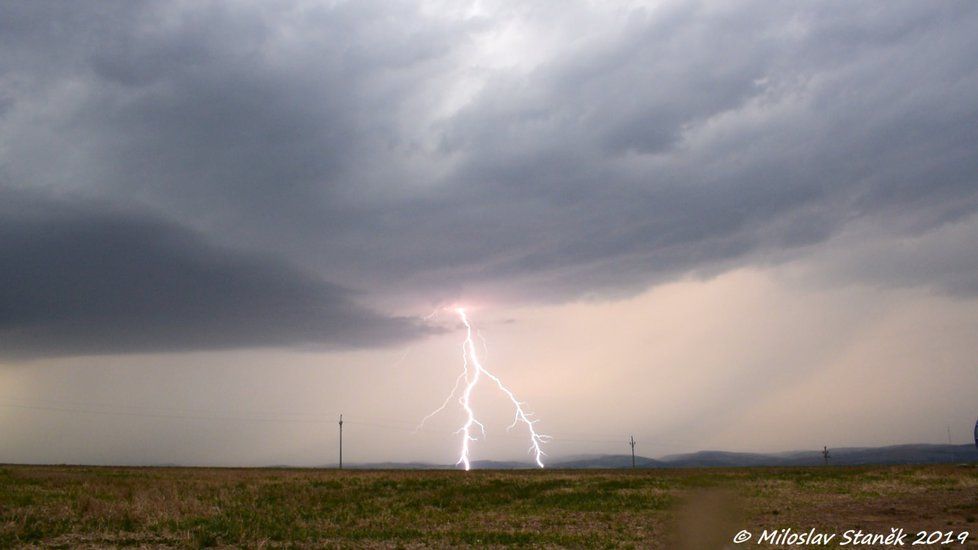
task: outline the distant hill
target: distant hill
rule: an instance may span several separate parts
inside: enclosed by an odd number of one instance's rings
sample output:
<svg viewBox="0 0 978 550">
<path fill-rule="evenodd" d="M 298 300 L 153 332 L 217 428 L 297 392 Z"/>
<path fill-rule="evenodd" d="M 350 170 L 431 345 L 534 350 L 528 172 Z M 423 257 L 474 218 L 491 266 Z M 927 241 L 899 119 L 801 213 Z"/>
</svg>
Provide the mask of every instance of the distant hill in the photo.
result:
<svg viewBox="0 0 978 550">
<path fill-rule="evenodd" d="M 695 453 L 665 456 L 660 459 L 663 465 L 667 467 L 733 467 L 777 465 L 781 463 L 780 459 L 775 455 L 736 452 L 714 451 L 701 451 Z M 821 459 L 821 453 L 818 458 Z"/>
<path fill-rule="evenodd" d="M 470 463 L 473 469 L 514 469 L 537 468 L 536 464 L 528 462 L 510 461 L 475 460 Z"/>
<path fill-rule="evenodd" d="M 910 444 L 873 448 L 831 448 L 830 465 L 938 464 L 943 463 L 978 463 L 978 450 L 973 445 Z M 796 451 L 781 453 L 749 453 L 718 451 L 700 451 L 694 453 L 670 455 L 656 459 L 640 456 L 635 457 L 636 467 L 643 468 L 751 467 L 756 466 L 805 466 L 820 465 L 824 463 L 821 451 Z M 549 461 L 546 467 L 560 469 L 615 469 L 631 467 L 631 455 L 583 455 Z M 350 465 L 350 469 L 455 469 L 454 465 L 440 465 L 424 463 L 402 463 L 388 462 Z M 537 467 L 529 461 L 472 461 L 473 469 L 531 469 Z"/>
<path fill-rule="evenodd" d="M 631 455 L 601 455 L 585 458 L 579 458 L 568 460 L 556 461 L 548 466 L 556 468 L 578 469 L 601 468 L 613 469 L 616 468 L 630 468 L 632 464 L 631 459 Z M 635 467 L 650 468 L 664 467 L 666 464 L 660 461 L 646 457 L 635 456 Z"/>
<path fill-rule="evenodd" d="M 454 467 L 450 465 L 435 464 L 419 462 L 409 462 L 405 463 L 393 462 L 382 462 L 380 463 L 363 463 L 345 464 L 343 468 L 354 469 L 374 469 L 378 470 L 397 469 L 414 469 L 418 470 L 437 469 L 451 469 Z M 336 464 L 323 467 L 327 468 L 337 468 Z"/>
<path fill-rule="evenodd" d="M 969 463 L 978 462 L 978 450 L 973 445 L 915 444 L 871 448 L 840 448 L 830 449 L 830 464 L 839 465 Z M 664 456 L 658 460 L 664 467 L 738 467 L 761 466 L 800 466 L 825 464 L 821 451 L 799 451 L 771 454 L 726 452 L 722 451 L 701 451 L 695 453 Z"/>
<path fill-rule="evenodd" d="M 978 462 L 978 450 L 973 444 L 961 445 L 935 445 L 913 444 L 874 448 L 850 448 L 830 449 L 831 456 L 830 463 L 853 465 L 870 464 L 926 464 L 949 463 L 967 463 Z M 806 453 L 802 452 L 787 456 L 788 464 L 802 464 L 819 463 L 822 459 L 820 452 L 815 452 L 813 457 L 811 452 Z"/>
</svg>

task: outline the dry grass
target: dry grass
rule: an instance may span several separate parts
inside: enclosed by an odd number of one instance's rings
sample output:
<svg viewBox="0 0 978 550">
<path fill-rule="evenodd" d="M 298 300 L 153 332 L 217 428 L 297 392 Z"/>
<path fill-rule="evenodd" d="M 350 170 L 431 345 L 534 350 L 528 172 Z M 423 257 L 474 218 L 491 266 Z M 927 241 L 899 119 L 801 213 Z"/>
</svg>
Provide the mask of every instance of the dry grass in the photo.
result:
<svg viewBox="0 0 978 550">
<path fill-rule="evenodd" d="M 603 471 L 356 471 L 260 469 L 119 468 L 7 466 L 0 468 L 0 547 L 149 547 L 463 547 L 510 546 L 557 547 L 718 548 L 739 529 L 810 528 L 840 532 L 854 527 L 883 532 L 891 528 L 978 531 L 978 468 L 971 466 L 829 468 L 781 468 Z"/>
</svg>

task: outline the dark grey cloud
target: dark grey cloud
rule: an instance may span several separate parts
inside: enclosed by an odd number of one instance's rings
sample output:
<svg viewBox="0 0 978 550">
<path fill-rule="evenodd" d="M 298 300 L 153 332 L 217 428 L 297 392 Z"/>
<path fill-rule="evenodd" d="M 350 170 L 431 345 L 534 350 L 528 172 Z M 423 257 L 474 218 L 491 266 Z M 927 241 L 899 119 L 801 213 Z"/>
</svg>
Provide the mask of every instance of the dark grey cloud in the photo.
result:
<svg viewBox="0 0 978 550">
<path fill-rule="evenodd" d="M 145 213 L 127 212 L 91 203 L 72 204 L 5 191 L 0 212 L 0 340 L 0 355 L 45 355 L 164 351 L 263 346 L 356 347 L 397 343 L 423 334 L 423 327 L 407 319 L 384 317 L 358 306 L 350 292 L 295 269 L 275 259 L 210 245 L 192 232 Z"/>
<path fill-rule="evenodd" d="M 912 238 L 973 217 L 978 209 L 978 102 L 978 8 L 967 2 L 808 3 L 666 3 L 655 8 L 611 8 L 571 2 L 533 4 L 486 3 L 480 16 L 443 15 L 423 2 L 280 2 L 243 6 L 217 2 L 80 4 L 58 11 L 37 3 L 9 3 L 1 31 L 0 174 L 11 186 L 76 191 L 163 213 L 168 220 L 206 236 L 209 242 L 287 261 L 376 301 L 394 296 L 422 303 L 472 294 L 497 299 L 565 300 L 587 295 L 623 295 L 672 278 L 797 257 L 838 239 L 854 223 L 873 225 L 882 239 Z M 950 261 L 926 270 L 906 269 L 892 275 L 897 284 L 943 285 L 940 281 L 961 281 L 962 262 Z M 513 45 L 493 43 L 515 33 L 526 39 Z M 845 261 L 852 275 L 877 271 Z"/>
</svg>

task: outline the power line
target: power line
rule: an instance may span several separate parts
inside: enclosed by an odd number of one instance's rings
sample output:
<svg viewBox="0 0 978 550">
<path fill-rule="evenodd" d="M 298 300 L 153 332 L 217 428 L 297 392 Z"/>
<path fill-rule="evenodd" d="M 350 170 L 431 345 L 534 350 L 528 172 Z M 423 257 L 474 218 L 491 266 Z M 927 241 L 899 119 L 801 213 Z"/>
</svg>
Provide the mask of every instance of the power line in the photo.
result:
<svg viewBox="0 0 978 550">
<path fill-rule="evenodd" d="M 0 397 L 0 407 L 20 409 L 122 417 L 235 422 L 246 422 L 288 424 L 324 424 L 337 421 L 324 414 L 284 412 L 254 414 L 250 415 L 234 415 L 200 409 L 182 409 L 150 406 L 142 407 L 118 404 L 112 405 L 41 399 L 31 401 L 17 398 Z M 452 435 L 456 431 L 426 428 L 418 429 L 415 424 L 403 420 L 345 417 L 344 423 L 377 429 L 424 435 Z M 595 434 L 584 432 L 558 432 L 549 434 L 562 443 L 616 444 L 621 440 L 604 437 L 587 437 Z M 501 432 L 492 432 L 490 438 L 522 439 L 522 436 Z M 677 444 L 676 440 L 656 438 L 658 445 Z M 73 405 L 60 405 L 67 402 Z"/>
<path fill-rule="evenodd" d="M 95 410 L 108 409 L 106 412 L 124 414 L 129 411 L 138 414 L 156 414 L 184 416 L 219 417 L 224 418 L 230 416 L 220 411 L 215 411 L 211 409 L 184 408 L 164 407 L 144 405 L 137 406 L 122 404 L 104 404 L 69 400 L 37 399 L 28 400 L 19 398 L 0 396 L 0 401 L 5 401 L 39 407 L 39 404 L 50 406 L 55 410 L 66 409 L 74 410 L 78 408 L 86 410 Z M 326 420 L 327 416 L 323 414 L 298 413 L 275 411 L 261 411 L 252 414 L 249 418 L 254 416 L 267 417 L 301 417 Z M 162 413 L 147 413 L 142 411 L 162 411 Z M 117 411 L 111 409 L 128 409 L 123 411 Z"/>
<path fill-rule="evenodd" d="M 287 418 L 273 418 L 250 416 L 246 417 L 240 416 L 224 416 L 150 413 L 127 411 L 100 410 L 91 408 L 65 407 L 8 403 L 0 403 L 0 406 L 14 408 L 100 415 L 151 418 L 200 420 L 237 421 L 283 423 L 296 423 L 319 424 L 326 422 L 326 420 Z"/>
</svg>

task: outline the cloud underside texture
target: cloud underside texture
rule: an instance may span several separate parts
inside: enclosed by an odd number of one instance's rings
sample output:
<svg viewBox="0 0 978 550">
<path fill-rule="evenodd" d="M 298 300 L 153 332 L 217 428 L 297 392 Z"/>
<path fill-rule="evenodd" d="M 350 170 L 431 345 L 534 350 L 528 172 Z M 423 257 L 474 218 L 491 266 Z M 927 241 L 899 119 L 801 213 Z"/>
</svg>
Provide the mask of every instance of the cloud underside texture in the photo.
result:
<svg viewBox="0 0 978 550">
<path fill-rule="evenodd" d="M 293 346 L 344 347 L 398 343 L 423 334 L 422 326 L 406 319 L 384 317 L 358 306 L 347 291 L 303 273 L 279 261 L 201 243 L 199 236 L 166 222 L 88 206 L 54 204 L 35 200 L 15 202 L 19 209 L 4 208 L 0 229 L 0 248 L 5 283 L 0 288 L 0 334 L 5 355 L 15 356 L 170 351 L 258 346 Z"/>
<path fill-rule="evenodd" d="M 579 4 L 489 5 L 482 14 L 449 13 L 416 3 L 365 2 L 335 3 L 275 2 L 233 7 L 220 3 L 100 3 L 53 7 L 29 2 L 6 4 L 0 23 L 0 197 L 31 197 L 31 215 L 4 215 L 1 242 L 5 285 L 0 319 L 6 346 L 23 353 L 170 350 L 257 345 L 318 344 L 368 346 L 401 341 L 425 333 L 419 326 L 357 304 L 377 295 L 428 304 L 473 295 L 488 299 L 560 302 L 585 295 L 622 296 L 680 276 L 795 258 L 816 249 L 835 275 L 966 292 L 975 289 L 974 240 L 960 239 L 928 258 L 932 269 L 914 269 L 879 254 L 911 254 L 888 243 L 919 239 L 949 226 L 973 224 L 978 174 L 978 9 L 971 3 L 739 3 L 735 6 L 688 3 L 624 9 Z M 857 244 L 879 252 L 871 261 L 905 267 L 882 273 L 848 255 L 836 262 L 828 250 L 855 226 L 864 230 Z"/>
</svg>

